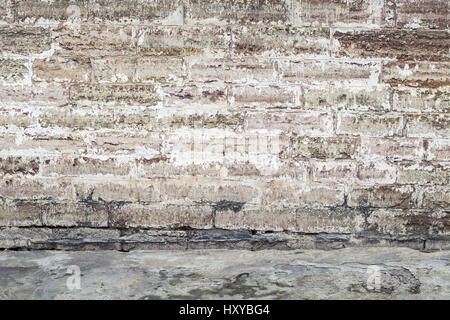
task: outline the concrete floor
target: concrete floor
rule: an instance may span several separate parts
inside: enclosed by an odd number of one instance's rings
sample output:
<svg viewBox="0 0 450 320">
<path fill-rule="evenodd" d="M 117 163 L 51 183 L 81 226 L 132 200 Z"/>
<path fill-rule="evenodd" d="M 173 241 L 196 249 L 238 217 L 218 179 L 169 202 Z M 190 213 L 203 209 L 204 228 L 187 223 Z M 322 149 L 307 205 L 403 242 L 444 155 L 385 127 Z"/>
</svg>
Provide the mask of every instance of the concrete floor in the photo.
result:
<svg viewBox="0 0 450 320">
<path fill-rule="evenodd" d="M 450 299 L 450 251 L 423 252 L 406 248 L 346 248 L 332 251 L 308 250 L 293 250 L 289 251 L 271 250 L 252 251 L 244 250 L 205 250 L 169 251 L 161 250 L 122 252 L 114 251 L 0 251 L 0 299 L 7 299 Z"/>
</svg>

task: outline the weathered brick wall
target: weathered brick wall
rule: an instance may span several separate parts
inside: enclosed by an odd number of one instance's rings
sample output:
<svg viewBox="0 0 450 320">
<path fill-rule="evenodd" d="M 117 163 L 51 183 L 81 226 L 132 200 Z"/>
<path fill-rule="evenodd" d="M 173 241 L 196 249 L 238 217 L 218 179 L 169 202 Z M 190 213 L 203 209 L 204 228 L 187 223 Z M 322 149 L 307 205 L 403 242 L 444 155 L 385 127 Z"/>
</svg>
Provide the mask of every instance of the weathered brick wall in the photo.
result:
<svg viewBox="0 0 450 320">
<path fill-rule="evenodd" d="M 450 66 L 449 1 L 443 0 L 55 0 L 0 0 L 0 224 L 4 242 L 27 229 L 35 235 L 51 230 L 105 228 L 112 232 L 133 228 L 156 230 L 229 230 L 252 230 L 253 235 L 287 230 L 287 234 L 366 238 L 369 244 L 385 239 L 413 239 L 419 243 L 436 239 L 447 244 L 450 234 Z"/>
</svg>

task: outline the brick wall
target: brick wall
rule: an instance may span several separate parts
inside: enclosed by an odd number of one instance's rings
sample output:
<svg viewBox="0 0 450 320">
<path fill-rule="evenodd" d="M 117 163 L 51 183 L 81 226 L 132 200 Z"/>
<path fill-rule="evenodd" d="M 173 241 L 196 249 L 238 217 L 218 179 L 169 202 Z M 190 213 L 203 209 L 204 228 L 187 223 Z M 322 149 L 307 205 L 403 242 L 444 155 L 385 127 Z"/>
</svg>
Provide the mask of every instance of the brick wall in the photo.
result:
<svg viewBox="0 0 450 320">
<path fill-rule="evenodd" d="M 450 38 L 447 0 L 115 0 L 0 0 L 0 231 L 0 246 L 16 246 L 18 242 L 7 242 L 26 229 L 35 233 L 66 228 L 121 230 L 140 229 L 206 232 L 216 230 L 251 231 L 252 235 L 282 232 L 293 235 L 334 235 L 355 239 L 368 238 L 366 245 L 382 240 L 429 241 L 436 239 L 448 244 L 450 233 Z"/>
</svg>

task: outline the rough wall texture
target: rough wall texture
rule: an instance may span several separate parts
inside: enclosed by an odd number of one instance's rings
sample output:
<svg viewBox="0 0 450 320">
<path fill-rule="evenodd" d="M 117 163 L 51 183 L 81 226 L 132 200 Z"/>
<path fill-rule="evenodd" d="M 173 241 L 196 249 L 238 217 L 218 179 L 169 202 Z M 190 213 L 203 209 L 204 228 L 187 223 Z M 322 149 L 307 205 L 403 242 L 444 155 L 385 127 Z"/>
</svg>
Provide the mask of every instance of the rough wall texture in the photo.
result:
<svg viewBox="0 0 450 320">
<path fill-rule="evenodd" d="M 282 243 L 288 247 L 315 247 L 324 242 L 371 245 L 384 244 L 441 247 L 450 245 L 450 38 L 447 0 L 76 0 L 0 0 L 0 247 L 53 247 L 104 243 L 121 248 L 127 243 L 192 246 Z"/>
</svg>

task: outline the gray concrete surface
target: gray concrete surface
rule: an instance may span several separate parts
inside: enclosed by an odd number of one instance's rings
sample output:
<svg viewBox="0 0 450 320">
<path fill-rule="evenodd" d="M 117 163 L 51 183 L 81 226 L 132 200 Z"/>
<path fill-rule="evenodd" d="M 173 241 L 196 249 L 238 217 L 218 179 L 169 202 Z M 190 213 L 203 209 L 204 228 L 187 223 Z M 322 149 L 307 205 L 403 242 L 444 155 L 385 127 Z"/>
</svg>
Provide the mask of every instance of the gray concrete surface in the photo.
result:
<svg viewBox="0 0 450 320">
<path fill-rule="evenodd" d="M 310 250 L 293 250 L 289 251 L 269 250 L 254 251 L 242 250 L 155 250 L 124 252 L 112 251 L 0 251 L 0 299 L 7 299 L 294 299 L 450 299 L 450 251 L 425 252 L 406 248 L 346 248 L 332 251 Z M 79 283 L 81 288 L 77 289 L 77 271 L 79 267 L 80 272 Z"/>
</svg>

